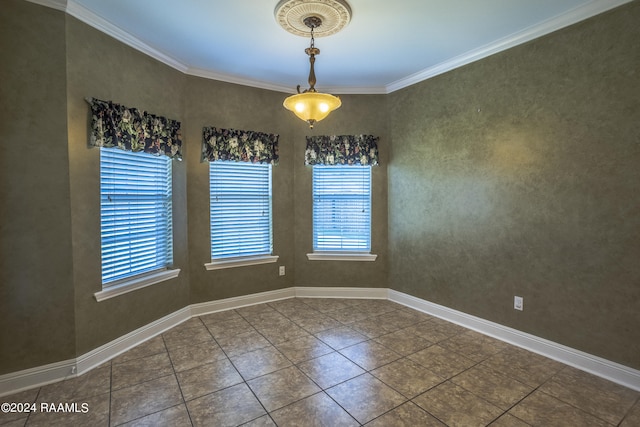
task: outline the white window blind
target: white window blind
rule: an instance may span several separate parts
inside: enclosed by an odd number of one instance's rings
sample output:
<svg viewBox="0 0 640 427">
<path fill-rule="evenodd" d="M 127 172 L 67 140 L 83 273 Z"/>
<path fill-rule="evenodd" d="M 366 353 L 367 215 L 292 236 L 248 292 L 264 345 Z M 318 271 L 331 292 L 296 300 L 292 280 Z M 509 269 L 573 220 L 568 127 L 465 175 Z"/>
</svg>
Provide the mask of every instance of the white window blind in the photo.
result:
<svg viewBox="0 0 640 427">
<path fill-rule="evenodd" d="M 272 251 L 272 224 L 271 203 L 272 193 L 271 164 L 239 162 L 215 161 L 210 163 L 210 205 L 211 251 L 212 260 L 224 258 L 270 255 Z"/>
<path fill-rule="evenodd" d="M 173 261 L 172 220 L 172 197 L 171 160 L 167 157 L 138 152 L 131 152 L 113 148 L 100 148 L 100 155 L 102 278 L 103 288 L 116 281 L 147 272 L 165 268 L 171 265 Z"/>
<path fill-rule="evenodd" d="M 371 213 L 371 166 L 333 166 L 313 165 L 313 245 L 314 251 L 356 251 L 369 252 L 371 248 L 371 235 L 370 231 Z"/>
</svg>

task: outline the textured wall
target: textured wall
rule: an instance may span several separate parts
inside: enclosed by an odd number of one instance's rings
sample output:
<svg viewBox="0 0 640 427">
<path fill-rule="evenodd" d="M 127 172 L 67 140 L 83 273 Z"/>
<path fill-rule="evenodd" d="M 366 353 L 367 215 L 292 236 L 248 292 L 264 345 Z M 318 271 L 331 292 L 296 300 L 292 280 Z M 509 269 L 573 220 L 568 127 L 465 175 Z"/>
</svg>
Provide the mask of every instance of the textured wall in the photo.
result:
<svg viewBox="0 0 640 427">
<path fill-rule="evenodd" d="M 294 266 L 293 261 L 293 240 L 291 231 L 293 222 L 293 190 L 294 186 L 292 169 L 293 155 L 291 151 L 292 144 L 290 133 L 287 129 L 288 117 L 284 108 L 280 108 L 284 94 L 270 91 L 189 76 L 185 97 L 188 101 L 185 106 L 187 125 L 185 137 L 189 142 L 189 150 L 186 158 L 188 170 L 188 183 L 189 241 L 191 304 L 285 288 L 293 285 Z M 238 267 L 209 271 L 203 265 L 211 261 L 209 209 L 209 162 L 201 162 L 202 129 L 204 125 L 279 134 L 279 164 L 272 167 L 272 206 L 274 255 L 280 256 L 277 263 Z M 281 264 L 286 267 L 286 276 L 278 276 L 278 268 Z"/>
<path fill-rule="evenodd" d="M 75 349 L 71 250 L 68 159 L 66 131 L 66 111 L 64 14 L 20 0 L 3 1 L 0 17 L 0 48 L 3 58 L 0 68 L 0 140 L 2 151 L 0 160 L 0 374 L 73 357 Z"/>
<path fill-rule="evenodd" d="M 291 114 L 289 124 L 295 133 L 293 148 L 295 179 L 295 263 L 296 269 L 295 286 L 387 287 L 388 279 L 387 234 L 387 175 L 389 144 L 389 138 L 387 129 L 386 100 L 384 95 L 341 95 L 342 106 L 327 118 L 315 125 L 311 131 L 306 124 Z M 379 257 L 373 262 L 319 261 L 308 261 L 306 254 L 313 252 L 312 239 L 312 167 L 304 165 L 304 153 L 306 146 L 306 135 L 341 135 L 344 134 L 370 134 L 380 137 L 379 143 L 380 165 L 372 168 L 372 252 Z"/>
<path fill-rule="evenodd" d="M 188 286 L 186 188 L 186 162 L 173 161 L 174 266 L 182 271 L 177 278 L 97 303 L 93 294 L 101 289 L 101 276 L 99 176 L 99 149 L 88 147 L 89 106 L 84 97 L 94 97 L 115 102 L 181 121 L 184 127 L 183 96 L 186 76 L 127 46 L 71 17 L 67 17 L 67 79 L 69 172 L 71 179 L 71 206 L 77 354 L 82 354 L 188 305 L 189 290 Z M 185 141 L 185 153 L 190 149 Z"/>
<path fill-rule="evenodd" d="M 389 95 L 392 143 L 389 177 L 390 213 L 390 287 L 453 308 L 640 369 L 640 191 L 640 1 L 632 3 L 537 40 Z M 513 310 L 513 295 L 524 296 L 524 312 Z"/>
</svg>

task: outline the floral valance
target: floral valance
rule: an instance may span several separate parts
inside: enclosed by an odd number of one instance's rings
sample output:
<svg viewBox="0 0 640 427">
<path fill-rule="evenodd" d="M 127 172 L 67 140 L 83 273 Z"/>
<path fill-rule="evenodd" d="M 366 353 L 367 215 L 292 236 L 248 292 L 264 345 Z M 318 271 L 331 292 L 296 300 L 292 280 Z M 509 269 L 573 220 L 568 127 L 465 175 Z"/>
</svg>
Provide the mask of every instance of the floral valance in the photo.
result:
<svg viewBox="0 0 640 427">
<path fill-rule="evenodd" d="M 182 159 L 181 149 L 182 143 L 180 122 L 163 117 L 154 115 L 134 108 L 129 108 L 112 102 L 91 98 L 86 100 L 90 105 L 92 111 L 90 145 L 104 147 L 116 147 L 128 151 L 143 151 L 147 153 L 159 155 L 163 154 L 178 160 Z"/>
<path fill-rule="evenodd" d="M 279 135 L 252 131 L 247 131 L 231 129 L 224 129 L 213 127 L 203 127 L 202 161 L 230 161 L 278 164 L 279 157 L 278 150 L 278 143 Z"/>
<path fill-rule="evenodd" d="M 307 136 L 307 144 L 305 152 L 305 165 L 378 165 L 378 152 L 377 143 L 380 138 L 369 135 L 342 135 L 340 136 Z"/>
</svg>

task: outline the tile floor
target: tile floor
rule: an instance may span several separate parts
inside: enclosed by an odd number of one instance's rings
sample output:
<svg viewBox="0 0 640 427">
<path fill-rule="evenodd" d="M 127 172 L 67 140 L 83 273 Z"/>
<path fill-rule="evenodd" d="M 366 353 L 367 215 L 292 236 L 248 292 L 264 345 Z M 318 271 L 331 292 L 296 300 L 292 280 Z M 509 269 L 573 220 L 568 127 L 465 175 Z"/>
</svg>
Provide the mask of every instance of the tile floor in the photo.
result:
<svg viewBox="0 0 640 427">
<path fill-rule="evenodd" d="M 0 399 L 5 402 L 87 403 L 88 412 L 66 413 L 0 414 L 1 426 L 270 426 L 511 426 L 640 426 L 640 393 L 442 320 L 384 300 L 315 299 L 295 298 L 196 317 L 150 340 L 82 376 Z"/>
</svg>

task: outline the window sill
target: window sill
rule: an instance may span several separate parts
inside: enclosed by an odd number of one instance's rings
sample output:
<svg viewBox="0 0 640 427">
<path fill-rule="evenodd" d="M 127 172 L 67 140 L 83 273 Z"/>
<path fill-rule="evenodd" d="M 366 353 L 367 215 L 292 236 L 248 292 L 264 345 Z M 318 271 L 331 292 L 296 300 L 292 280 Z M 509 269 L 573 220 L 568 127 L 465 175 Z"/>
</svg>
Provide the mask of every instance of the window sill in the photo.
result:
<svg viewBox="0 0 640 427">
<path fill-rule="evenodd" d="M 368 253 L 348 252 L 315 252 L 307 254 L 308 260 L 313 261 L 367 261 L 369 262 L 377 260 L 377 255 Z"/>
<path fill-rule="evenodd" d="M 212 260 L 212 262 L 204 264 L 206 270 L 213 270 L 237 267 L 270 263 L 275 263 L 279 258 L 279 256 L 264 255 L 266 256 L 239 257 L 220 260 Z"/>
<path fill-rule="evenodd" d="M 130 292 L 167 280 L 177 277 L 180 273 L 180 269 L 168 269 L 166 270 L 156 271 L 131 278 L 124 279 L 109 286 L 101 291 L 94 293 L 95 299 L 99 302 L 108 299 Z"/>
</svg>

